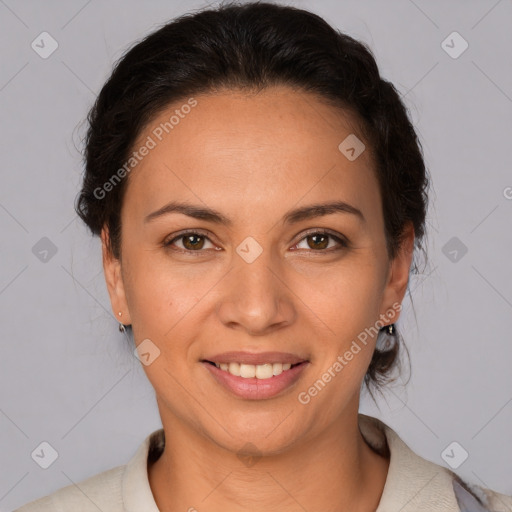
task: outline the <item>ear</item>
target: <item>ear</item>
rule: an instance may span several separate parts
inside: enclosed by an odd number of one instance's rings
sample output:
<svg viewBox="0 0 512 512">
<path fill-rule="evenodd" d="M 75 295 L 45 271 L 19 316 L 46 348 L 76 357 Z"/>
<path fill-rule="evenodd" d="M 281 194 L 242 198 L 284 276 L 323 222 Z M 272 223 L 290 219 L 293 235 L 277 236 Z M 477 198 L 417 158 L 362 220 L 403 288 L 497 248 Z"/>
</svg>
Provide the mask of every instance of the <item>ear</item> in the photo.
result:
<svg viewBox="0 0 512 512">
<path fill-rule="evenodd" d="M 414 240 L 415 236 L 413 224 L 409 220 L 404 229 L 402 242 L 395 255 L 394 259 L 390 261 L 387 281 L 383 292 L 382 307 L 381 315 L 386 315 L 386 313 L 392 312 L 394 322 L 398 319 L 401 308 L 397 310 L 396 305 L 402 303 L 407 287 L 409 279 L 409 274 L 413 256 L 414 248 Z"/>
<path fill-rule="evenodd" d="M 109 233 L 108 229 L 105 225 L 101 232 L 103 267 L 107 288 L 110 298 L 112 310 L 117 321 L 126 325 L 131 324 L 131 320 L 126 299 L 124 285 L 121 270 L 121 261 L 115 257 L 112 252 L 109 240 Z M 118 315 L 120 311 L 122 314 Z"/>
</svg>

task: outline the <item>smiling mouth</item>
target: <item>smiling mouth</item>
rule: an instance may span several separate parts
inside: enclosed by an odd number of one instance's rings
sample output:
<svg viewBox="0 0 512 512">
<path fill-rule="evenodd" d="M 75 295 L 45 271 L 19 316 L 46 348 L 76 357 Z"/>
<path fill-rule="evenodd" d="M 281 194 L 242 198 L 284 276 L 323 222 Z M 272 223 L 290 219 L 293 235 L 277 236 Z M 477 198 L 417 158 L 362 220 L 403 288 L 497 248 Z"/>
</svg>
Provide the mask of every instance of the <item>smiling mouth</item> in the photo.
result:
<svg viewBox="0 0 512 512">
<path fill-rule="evenodd" d="M 270 379 L 290 370 L 295 367 L 305 363 L 308 361 L 303 361 L 295 364 L 285 363 L 268 363 L 257 365 L 239 363 L 235 362 L 227 363 L 218 363 L 204 359 L 204 362 L 216 367 L 221 370 L 234 376 L 245 378 L 254 378 L 263 380 Z"/>
</svg>

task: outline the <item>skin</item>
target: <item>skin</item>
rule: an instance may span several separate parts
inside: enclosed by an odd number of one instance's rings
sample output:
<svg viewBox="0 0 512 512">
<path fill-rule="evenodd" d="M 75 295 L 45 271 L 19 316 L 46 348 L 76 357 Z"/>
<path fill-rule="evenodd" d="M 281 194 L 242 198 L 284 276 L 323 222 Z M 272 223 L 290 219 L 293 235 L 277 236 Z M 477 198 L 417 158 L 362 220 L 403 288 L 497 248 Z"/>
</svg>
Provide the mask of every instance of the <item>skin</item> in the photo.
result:
<svg viewBox="0 0 512 512">
<path fill-rule="evenodd" d="M 403 300 L 408 281 L 414 238 L 412 226 L 406 226 L 404 242 L 395 259 L 388 259 L 381 202 L 370 145 L 355 161 L 349 161 L 337 147 L 352 132 L 363 140 L 354 116 L 329 106 L 310 94 L 283 87 L 273 87 L 257 94 L 230 90 L 196 97 L 198 104 L 131 172 L 123 204 L 121 260 L 114 259 L 108 245 L 107 229 L 102 232 L 104 271 L 113 311 L 123 324 L 131 324 L 136 344 L 148 338 L 160 349 L 160 356 L 143 369 L 154 388 L 167 443 L 161 458 L 148 468 L 149 482 L 158 507 L 163 511 L 209 510 L 322 511 L 374 511 L 379 503 L 390 461 L 374 452 L 364 441 L 357 424 L 361 384 L 373 354 L 376 338 L 369 338 L 367 345 L 305 406 L 296 399 L 299 393 L 306 390 L 350 347 L 353 339 Z M 262 400 L 241 399 L 220 387 L 200 361 L 205 357 L 231 350 L 291 352 L 311 361 L 295 384 L 279 396 Z M 364 222 L 351 213 L 334 213 L 286 225 L 281 219 L 292 208 L 342 199 L 362 211 Z M 174 199 L 217 210 L 233 221 L 230 227 L 172 212 L 146 223 L 145 217 Z M 263 249 L 259 257 L 249 265 L 235 250 L 250 235 Z M 140 144 L 160 122 L 165 122 L 182 103 L 167 108 L 139 135 Z M 195 249 L 182 237 L 166 248 L 163 244 L 184 229 L 200 230 Z M 348 248 L 331 238 L 317 240 L 312 235 L 321 227 L 349 240 Z M 250 468 L 237 454 L 242 454 L 260 456 Z M 384 325 L 397 321 L 398 313 Z"/>
</svg>

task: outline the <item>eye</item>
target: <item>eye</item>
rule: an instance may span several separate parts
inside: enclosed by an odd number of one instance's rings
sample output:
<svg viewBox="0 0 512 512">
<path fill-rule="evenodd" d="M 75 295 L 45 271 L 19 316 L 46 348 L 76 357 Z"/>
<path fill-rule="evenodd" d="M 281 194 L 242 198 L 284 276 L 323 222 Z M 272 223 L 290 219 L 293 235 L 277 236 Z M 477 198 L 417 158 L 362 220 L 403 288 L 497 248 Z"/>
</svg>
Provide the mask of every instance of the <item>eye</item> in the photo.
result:
<svg viewBox="0 0 512 512">
<path fill-rule="evenodd" d="M 316 230 L 310 232 L 300 240 L 300 242 L 294 245 L 292 249 L 305 249 L 298 246 L 305 240 L 308 246 L 306 249 L 311 249 L 315 252 L 332 252 L 349 247 L 348 241 L 340 235 L 339 236 L 325 230 Z M 215 251 L 222 249 L 214 247 L 209 237 L 205 234 L 195 231 L 188 231 L 173 237 L 163 243 L 164 247 L 172 248 L 178 241 L 182 244 L 181 248 L 178 244 L 177 249 L 182 252 L 195 253 L 205 252 L 201 249 L 205 249 L 205 243 L 210 243 Z M 335 241 L 334 247 L 328 243 L 330 239 Z"/>
<path fill-rule="evenodd" d="M 301 249 L 299 246 L 304 240 L 307 245 L 306 249 L 311 249 L 317 252 L 333 252 L 348 247 L 348 241 L 341 236 L 338 236 L 325 230 L 317 230 L 309 233 L 301 239 L 301 241 L 293 247 L 294 251 L 297 248 Z M 334 243 L 334 248 L 329 245 L 329 239 L 334 240 L 338 246 Z"/>
<path fill-rule="evenodd" d="M 199 232 L 192 231 L 188 231 L 180 234 L 167 241 L 164 242 L 164 247 L 171 247 L 176 241 L 181 241 L 182 247 L 178 246 L 178 249 L 185 252 L 204 252 L 200 249 L 204 249 L 206 239 L 213 246 L 212 242 L 210 240 L 206 235 Z"/>
</svg>

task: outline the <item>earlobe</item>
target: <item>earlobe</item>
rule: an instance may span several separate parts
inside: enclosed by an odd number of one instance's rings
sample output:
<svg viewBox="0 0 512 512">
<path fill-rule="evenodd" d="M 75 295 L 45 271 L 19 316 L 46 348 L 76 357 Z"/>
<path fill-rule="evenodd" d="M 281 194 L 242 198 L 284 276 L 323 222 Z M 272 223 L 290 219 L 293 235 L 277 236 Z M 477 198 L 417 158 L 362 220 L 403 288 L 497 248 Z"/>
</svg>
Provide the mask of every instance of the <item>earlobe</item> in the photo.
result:
<svg viewBox="0 0 512 512">
<path fill-rule="evenodd" d="M 105 280 L 111 303 L 112 310 L 117 321 L 121 321 L 125 325 L 131 324 L 130 316 L 126 300 L 124 285 L 121 270 L 121 263 L 119 259 L 114 256 L 110 245 L 108 228 L 106 226 L 101 230 L 102 252 L 102 257 Z"/>
</svg>

